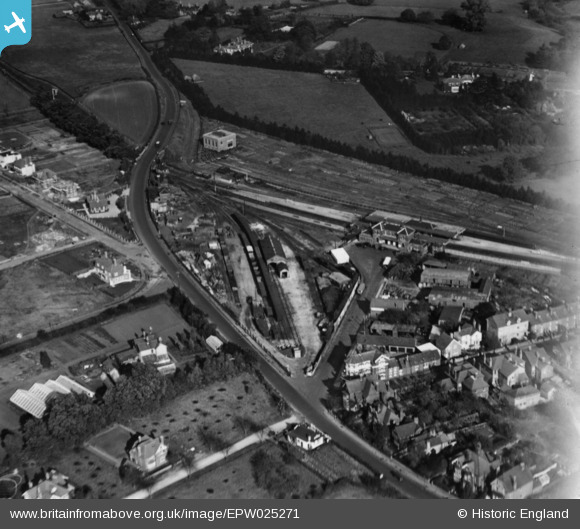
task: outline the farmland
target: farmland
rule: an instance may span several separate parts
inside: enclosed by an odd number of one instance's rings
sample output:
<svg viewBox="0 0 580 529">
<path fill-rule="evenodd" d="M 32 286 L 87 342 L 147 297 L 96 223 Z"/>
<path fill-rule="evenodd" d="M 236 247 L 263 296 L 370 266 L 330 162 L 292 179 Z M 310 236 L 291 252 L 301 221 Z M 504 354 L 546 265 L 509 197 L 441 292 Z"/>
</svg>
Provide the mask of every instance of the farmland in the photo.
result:
<svg viewBox="0 0 580 529">
<path fill-rule="evenodd" d="M 83 99 L 83 103 L 100 119 L 125 136 L 135 144 L 142 145 L 147 141 L 155 126 L 158 112 L 156 95 L 153 87 L 148 81 L 127 81 L 100 88 L 89 93 Z"/>
<path fill-rule="evenodd" d="M 87 29 L 77 22 L 66 18 L 52 18 L 66 8 L 64 4 L 55 4 L 35 5 L 32 23 L 33 39 L 25 46 L 15 46 L 5 49 L 2 55 L 2 59 L 26 72 L 47 80 L 66 90 L 75 97 L 81 95 L 92 88 L 115 81 L 130 79 L 143 79 L 144 75 L 136 56 L 116 27 L 95 28 Z"/>
<path fill-rule="evenodd" d="M 39 261 L 34 261 L 0 272 L 0 299 L 11 300 L 10 304 L 3 303 L 0 307 L 0 320 L 4 329 L 10 329 L 10 338 L 14 338 L 17 333 L 27 334 L 42 329 L 47 330 L 70 319 L 99 308 L 110 299 L 107 295 L 85 284 L 81 281 L 49 266 Z"/>
<path fill-rule="evenodd" d="M 363 87 L 357 84 L 344 84 L 332 82 L 318 74 L 278 71 L 184 60 L 174 60 L 185 75 L 199 74 L 204 82 L 204 87 L 214 104 L 219 105 L 232 112 L 269 121 L 275 116 L 276 122 L 298 127 L 353 145 L 368 144 L 369 128 L 385 125 L 390 121 L 388 117 Z M 407 143 L 402 134 L 391 139 L 398 145 Z M 237 87 L 236 91 L 231 90 L 232 85 Z"/>
<path fill-rule="evenodd" d="M 36 210 L 30 206 L 11 196 L 2 196 L 0 199 L 0 259 L 13 257 L 21 252 L 25 249 L 28 242 L 28 234 L 27 225 L 30 220 L 35 214 Z"/>
<path fill-rule="evenodd" d="M 518 2 L 514 1 L 506 2 L 490 2 L 493 11 L 487 15 L 488 24 L 484 32 L 464 32 L 451 27 L 438 24 L 411 24 L 399 22 L 395 20 L 365 20 L 346 28 L 341 28 L 328 38 L 333 41 L 348 38 L 357 38 L 361 41 L 369 42 L 375 49 L 397 55 L 412 57 L 417 53 L 424 53 L 431 51 L 443 58 L 456 61 L 523 64 L 528 51 L 536 51 L 542 44 L 560 40 L 558 33 L 527 18 Z M 406 7 L 412 8 L 417 12 L 430 10 L 437 19 L 447 8 L 455 8 L 459 10 L 460 1 L 446 0 L 425 3 L 409 1 L 376 0 L 372 6 L 364 7 L 341 3 L 330 6 L 320 7 L 306 12 L 307 16 L 344 16 L 397 18 Z M 443 34 L 447 34 L 456 45 L 446 53 L 438 52 L 433 45 Z M 458 44 L 465 44 L 462 48 L 458 49 Z"/>
</svg>

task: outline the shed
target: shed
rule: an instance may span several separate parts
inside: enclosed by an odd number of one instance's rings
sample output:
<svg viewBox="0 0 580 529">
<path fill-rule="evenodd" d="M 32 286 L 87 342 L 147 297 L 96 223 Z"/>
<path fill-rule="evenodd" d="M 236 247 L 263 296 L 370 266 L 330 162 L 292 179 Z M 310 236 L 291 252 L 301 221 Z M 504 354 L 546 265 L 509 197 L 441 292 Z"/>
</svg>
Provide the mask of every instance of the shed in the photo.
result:
<svg viewBox="0 0 580 529">
<path fill-rule="evenodd" d="M 350 259 L 348 254 L 344 248 L 338 248 L 331 250 L 331 254 L 337 265 L 339 265 L 346 264 L 350 262 Z"/>
</svg>

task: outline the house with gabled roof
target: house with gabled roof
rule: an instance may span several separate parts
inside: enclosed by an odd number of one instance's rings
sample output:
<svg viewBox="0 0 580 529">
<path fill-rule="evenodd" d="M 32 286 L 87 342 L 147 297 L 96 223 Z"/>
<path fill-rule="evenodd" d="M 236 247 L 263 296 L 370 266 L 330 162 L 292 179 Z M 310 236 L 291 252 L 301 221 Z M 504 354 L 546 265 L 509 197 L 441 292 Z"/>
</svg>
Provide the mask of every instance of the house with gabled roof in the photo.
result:
<svg viewBox="0 0 580 529">
<path fill-rule="evenodd" d="M 502 395 L 505 401 L 514 408 L 521 410 L 532 407 L 540 403 L 541 399 L 541 392 L 535 387 L 531 385 L 521 387 L 503 390 Z"/>
<path fill-rule="evenodd" d="M 500 388 L 510 388 L 517 386 L 525 385 L 529 383 L 529 378 L 526 373 L 525 362 L 513 353 L 505 353 L 497 355 L 486 355 L 480 365 L 482 371 L 487 380 L 492 386 Z"/>
<path fill-rule="evenodd" d="M 36 167 L 33 162 L 31 157 L 26 157 L 24 158 L 20 158 L 13 162 L 12 167 L 17 175 L 25 177 L 33 176 L 36 171 Z"/>
<path fill-rule="evenodd" d="M 463 450 L 449 460 L 449 470 L 454 482 L 469 485 L 474 490 L 484 490 L 488 477 L 493 475 L 499 467 L 501 463 L 500 459 L 492 457 L 482 449 L 478 442 L 474 450 L 470 449 Z"/>
<path fill-rule="evenodd" d="M 392 431 L 392 439 L 395 444 L 399 449 L 405 446 L 417 436 L 423 432 L 423 428 L 419 425 L 417 419 L 409 422 L 395 426 Z"/>
<path fill-rule="evenodd" d="M 45 473 L 44 477 L 35 483 L 31 483 L 29 487 L 22 495 L 22 499 L 71 499 L 74 497 L 75 487 L 69 481 L 69 477 L 51 468 L 49 471 Z"/>
<path fill-rule="evenodd" d="M 307 451 L 315 450 L 317 448 L 328 442 L 331 439 L 313 426 L 308 424 L 298 424 L 295 428 L 288 432 L 287 437 L 288 441 L 292 444 Z"/>
<path fill-rule="evenodd" d="M 139 435 L 131 445 L 128 450 L 129 459 L 137 468 L 143 472 L 151 472 L 167 464 L 168 445 L 164 441 L 163 436 L 157 438 L 153 438 L 148 436 Z"/>
<path fill-rule="evenodd" d="M 481 331 L 476 328 L 470 324 L 466 324 L 461 326 L 458 330 L 453 333 L 453 337 L 459 342 L 463 351 L 470 351 L 479 350 L 481 347 L 482 335 Z"/>
<path fill-rule="evenodd" d="M 491 482 L 491 488 L 492 496 L 496 498 L 507 499 L 524 499 L 529 497 L 533 491 L 533 473 L 523 464 L 516 466 L 501 474 Z"/>
<path fill-rule="evenodd" d="M 522 356 L 525 363 L 526 373 L 532 382 L 539 385 L 548 380 L 554 376 L 554 369 L 550 359 L 545 351 L 534 345 L 530 345 L 527 347 L 522 348 Z"/>
<path fill-rule="evenodd" d="M 435 343 L 437 347 L 441 352 L 442 357 L 448 360 L 460 356 L 462 353 L 462 348 L 460 342 L 451 336 L 444 332 L 436 338 Z"/>
<path fill-rule="evenodd" d="M 130 270 L 127 266 L 120 262 L 115 258 L 111 258 L 106 255 L 95 260 L 94 268 L 92 271 L 103 281 L 113 287 L 119 284 L 133 281 L 132 275 Z"/>
<path fill-rule="evenodd" d="M 151 328 L 147 331 L 142 331 L 142 336 L 134 340 L 134 346 L 138 353 L 138 360 L 140 363 L 152 365 L 163 375 L 170 375 L 176 372 L 176 364 L 169 355 L 167 345 L 163 342 L 163 338 L 152 332 Z"/>
<path fill-rule="evenodd" d="M 505 345 L 509 344 L 514 340 L 524 340 L 529 330 L 530 321 L 531 317 L 522 309 L 517 310 L 493 315 L 486 320 L 487 325 L 486 336 L 488 344 L 496 344 Z"/>
</svg>

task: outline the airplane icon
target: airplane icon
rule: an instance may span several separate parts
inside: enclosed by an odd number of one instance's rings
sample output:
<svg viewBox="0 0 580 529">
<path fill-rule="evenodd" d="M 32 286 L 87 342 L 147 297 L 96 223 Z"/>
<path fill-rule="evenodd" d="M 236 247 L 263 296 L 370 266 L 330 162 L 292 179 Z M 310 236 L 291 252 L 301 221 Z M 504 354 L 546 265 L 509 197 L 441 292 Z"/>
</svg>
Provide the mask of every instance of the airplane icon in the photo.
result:
<svg viewBox="0 0 580 529">
<path fill-rule="evenodd" d="M 15 22 L 9 26 L 8 25 L 4 25 L 6 32 L 10 33 L 10 30 L 16 27 L 19 27 L 23 33 L 26 33 L 26 30 L 24 26 L 25 19 L 21 19 L 17 16 L 15 12 L 12 12 L 12 16 L 14 17 Z"/>
</svg>

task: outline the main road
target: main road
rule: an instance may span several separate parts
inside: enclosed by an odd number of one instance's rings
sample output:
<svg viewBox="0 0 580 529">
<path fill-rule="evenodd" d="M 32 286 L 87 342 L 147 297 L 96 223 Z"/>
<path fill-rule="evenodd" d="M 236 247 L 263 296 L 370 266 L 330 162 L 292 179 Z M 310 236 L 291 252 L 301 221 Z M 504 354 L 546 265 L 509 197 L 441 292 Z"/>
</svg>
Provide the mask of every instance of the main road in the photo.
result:
<svg viewBox="0 0 580 529">
<path fill-rule="evenodd" d="M 441 498 L 450 496 L 375 449 L 342 425 L 328 413 L 320 400 L 312 401 L 292 384 L 292 379 L 282 374 L 263 358 L 261 351 L 257 351 L 255 345 L 235 324 L 231 319 L 163 244 L 150 217 L 146 197 L 146 190 L 150 168 L 159 150 L 167 144 L 173 131 L 171 126 L 164 125 L 159 127 L 137 161 L 132 172 L 131 190 L 128 205 L 135 229 L 141 241 L 174 282 L 198 307 L 204 311 L 226 339 L 254 352 L 258 360 L 258 367 L 269 383 L 273 385 L 290 406 L 328 435 L 338 444 L 367 465 L 378 474 L 383 474 L 385 479 L 406 496 L 416 498 Z M 160 122 L 175 122 L 179 111 L 179 95 L 175 88 L 162 76 L 147 53 L 141 47 L 130 29 L 119 23 L 125 36 L 131 43 L 155 85 L 160 99 Z M 402 481 L 397 480 L 391 473 L 394 469 L 401 475 Z M 322 384 L 321 380 L 312 377 L 307 383 Z"/>
</svg>

